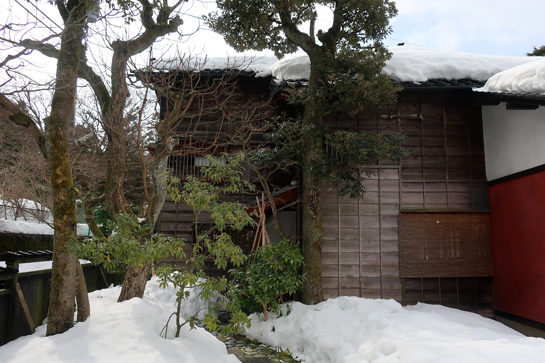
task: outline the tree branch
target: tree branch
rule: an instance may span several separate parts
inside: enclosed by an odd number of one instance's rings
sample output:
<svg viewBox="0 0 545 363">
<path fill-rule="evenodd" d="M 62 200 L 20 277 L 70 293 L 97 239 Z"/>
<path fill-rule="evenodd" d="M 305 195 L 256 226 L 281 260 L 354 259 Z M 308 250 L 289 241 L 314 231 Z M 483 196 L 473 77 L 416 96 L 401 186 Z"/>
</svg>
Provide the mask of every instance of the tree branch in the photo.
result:
<svg viewBox="0 0 545 363">
<path fill-rule="evenodd" d="M 342 25 L 344 14 L 345 0 L 337 0 L 335 6 L 333 17 L 333 21 L 331 26 L 325 34 L 320 30 L 318 33 L 318 39 L 327 47 L 331 54 L 335 54 L 336 48 L 336 42 L 339 37 Z"/>
<path fill-rule="evenodd" d="M 296 24 L 292 20 L 290 11 L 286 3 L 284 2 L 277 6 L 278 11 L 282 25 L 283 32 L 289 40 L 304 50 L 310 57 L 314 54 L 319 50 L 319 46 L 315 43 L 309 35 L 302 32 L 298 29 Z"/>
</svg>

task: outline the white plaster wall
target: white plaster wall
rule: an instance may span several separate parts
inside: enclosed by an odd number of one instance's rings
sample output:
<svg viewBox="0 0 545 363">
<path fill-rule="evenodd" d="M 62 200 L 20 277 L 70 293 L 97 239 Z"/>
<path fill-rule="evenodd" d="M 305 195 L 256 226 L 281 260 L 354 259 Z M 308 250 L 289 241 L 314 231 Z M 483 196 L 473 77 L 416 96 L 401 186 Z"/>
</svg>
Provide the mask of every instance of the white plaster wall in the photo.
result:
<svg viewBox="0 0 545 363">
<path fill-rule="evenodd" d="M 482 106 L 483 120 L 486 170 L 488 182 L 490 181 L 545 164 L 545 107 L 541 106 L 536 110 L 506 110 L 505 102 L 497 106 Z"/>
</svg>

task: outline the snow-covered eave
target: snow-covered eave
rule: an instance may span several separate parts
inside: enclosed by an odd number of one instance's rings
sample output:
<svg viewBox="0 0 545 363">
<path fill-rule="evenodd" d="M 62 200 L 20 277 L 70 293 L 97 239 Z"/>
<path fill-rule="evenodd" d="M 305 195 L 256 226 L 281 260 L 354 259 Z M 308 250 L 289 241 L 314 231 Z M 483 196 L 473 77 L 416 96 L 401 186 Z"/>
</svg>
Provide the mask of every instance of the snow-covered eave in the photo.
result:
<svg viewBox="0 0 545 363">
<path fill-rule="evenodd" d="M 506 102 L 519 104 L 524 105 L 528 105 L 545 106 L 545 95 L 528 93 L 516 93 L 494 92 L 480 91 L 477 89 L 473 89 L 473 97 L 477 104 L 484 105 L 497 105 L 502 102 Z"/>
</svg>

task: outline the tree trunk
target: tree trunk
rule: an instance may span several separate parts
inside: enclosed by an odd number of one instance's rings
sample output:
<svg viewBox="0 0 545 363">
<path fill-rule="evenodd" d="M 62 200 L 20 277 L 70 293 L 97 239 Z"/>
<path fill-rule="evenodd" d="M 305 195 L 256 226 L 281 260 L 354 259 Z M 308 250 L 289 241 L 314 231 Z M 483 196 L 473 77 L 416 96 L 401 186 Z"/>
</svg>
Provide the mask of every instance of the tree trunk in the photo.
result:
<svg viewBox="0 0 545 363">
<path fill-rule="evenodd" d="M 67 142 L 68 128 L 75 110 L 75 100 L 80 50 L 83 37 L 83 24 L 81 20 L 85 18 L 86 10 L 86 4 L 82 1 L 70 9 L 61 38 L 61 46 L 57 66 L 55 91 L 53 96 L 50 116 L 44 120 L 45 124 L 46 142 L 51 179 L 53 202 L 54 232 L 54 246 L 51 293 L 47 329 L 48 336 L 64 332 L 73 326 L 74 304 L 76 285 L 76 276 L 75 259 L 69 253 L 69 241 L 76 236 L 77 221 L 76 210 L 76 204 L 77 190 L 73 187 L 73 183 Z"/>
<path fill-rule="evenodd" d="M 322 201 L 321 194 L 321 185 L 322 179 L 314 169 L 323 158 L 322 135 L 319 131 L 323 115 L 318 92 L 319 78 L 316 71 L 312 70 L 314 62 L 312 63 L 308 89 L 309 94 L 314 95 L 305 105 L 303 120 L 303 160 L 302 165 L 303 187 L 303 201 L 302 205 L 303 211 L 303 248 L 304 264 L 303 271 L 306 275 L 302 296 L 304 304 L 315 304 L 323 301 L 322 284 L 322 262 L 321 258 L 323 241 L 323 235 L 321 205 Z"/>
<path fill-rule="evenodd" d="M 83 270 L 78 258 L 74 256 L 76 267 L 76 292 L 77 314 L 77 322 L 82 322 L 86 321 L 90 314 L 90 306 L 86 284 L 84 275 Z"/>
<path fill-rule="evenodd" d="M 138 266 L 132 266 L 127 270 L 123 284 L 122 290 L 118 299 L 118 302 L 122 302 L 131 298 L 136 297 L 143 298 L 149 270 L 149 266 L 142 267 L 137 265 Z"/>
</svg>

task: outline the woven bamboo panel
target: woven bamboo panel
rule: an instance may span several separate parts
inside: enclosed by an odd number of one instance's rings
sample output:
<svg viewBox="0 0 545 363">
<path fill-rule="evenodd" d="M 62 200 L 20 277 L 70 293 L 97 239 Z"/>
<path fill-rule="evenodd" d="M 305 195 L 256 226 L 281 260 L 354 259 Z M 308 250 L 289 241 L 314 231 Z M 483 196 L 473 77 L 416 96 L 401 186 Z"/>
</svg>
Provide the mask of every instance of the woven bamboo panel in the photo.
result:
<svg viewBox="0 0 545 363">
<path fill-rule="evenodd" d="M 401 213 L 399 217 L 399 247 L 400 273 L 401 277 L 462 277 L 493 276 L 493 270 L 490 239 L 489 214 L 485 213 Z"/>
</svg>

